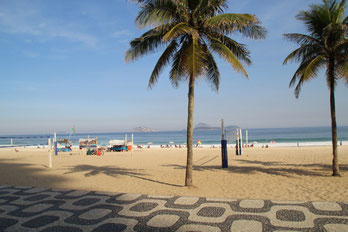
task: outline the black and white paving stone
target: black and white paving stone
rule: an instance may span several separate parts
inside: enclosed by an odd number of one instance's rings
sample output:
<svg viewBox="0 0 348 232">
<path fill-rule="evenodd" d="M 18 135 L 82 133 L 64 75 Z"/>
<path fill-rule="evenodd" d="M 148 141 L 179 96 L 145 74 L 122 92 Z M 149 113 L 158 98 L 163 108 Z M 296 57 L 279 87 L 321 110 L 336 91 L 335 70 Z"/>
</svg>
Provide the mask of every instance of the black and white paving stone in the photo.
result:
<svg viewBox="0 0 348 232">
<path fill-rule="evenodd" d="M 310 202 L 300 201 L 294 202 L 262 200 L 246 200 L 191 197 L 165 196 L 100 192 L 90 191 L 77 191 L 28 187 L 12 186 L 0 186 L 0 231 L 43 231 L 48 232 L 77 231 L 180 231 L 184 232 L 193 231 L 215 232 L 230 231 L 248 231 L 252 232 L 275 231 L 348 231 L 348 203 L 336 202 Z"/>
</svg>

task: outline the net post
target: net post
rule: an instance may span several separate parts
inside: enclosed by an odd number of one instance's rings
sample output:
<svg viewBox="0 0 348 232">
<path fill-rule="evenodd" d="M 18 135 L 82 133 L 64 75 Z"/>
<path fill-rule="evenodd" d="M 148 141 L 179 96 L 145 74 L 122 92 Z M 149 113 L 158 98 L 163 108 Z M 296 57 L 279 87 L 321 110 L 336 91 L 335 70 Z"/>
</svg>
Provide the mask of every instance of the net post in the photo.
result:
<svg viewBox="0 0 348 232">
<path fill-rule="evenodd" d="M 239 128 L 237 128 L 236 131 L 236 154 L 238 157 L 239 153 L 239 145 L 240 147 L 239 140 Z"/>
<path fill-rule="evenodd" d="M 240 137 L 240 155 L 242 155 L 243 142 L 242 129 L 240 129 L 240 135 L 239 133 Z"/>
<path fill-rule="evenodd" d="M 48 138 L 48 142 L 49 152 L 48 157 L 49 155 L 48 159 L 49 157 L 49 168 L 52 168 L 52 149 L 51 138 Z"/>
<path fill-rule="evenodd" d="M 228 161 L 227 144 L 227 140 L 225 140 L 225 134 L 224 125 L 224 121 L 222 118 L 221 123 L 222 137 L 221 142 L 221 146 L 222 162 L 222 168 L 228 168 Z"/>
<path fill-rule="evenodd" d="M 54 150 L 56 157 L 58 154 L 57 143 L 56 132 L 54 132 L 54 142 L 53 140 L 54 146 Z"/>
</svg>

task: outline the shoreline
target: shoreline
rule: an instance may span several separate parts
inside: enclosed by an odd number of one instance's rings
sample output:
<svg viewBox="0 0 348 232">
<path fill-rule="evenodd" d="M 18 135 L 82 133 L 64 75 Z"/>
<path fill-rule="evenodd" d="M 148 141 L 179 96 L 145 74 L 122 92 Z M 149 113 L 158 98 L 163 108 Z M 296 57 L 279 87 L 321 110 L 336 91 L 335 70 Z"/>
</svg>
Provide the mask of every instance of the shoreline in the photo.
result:
<svg viewBox="0 0 348 232">
<path fill-rule="evenodd" d="M 328 146 L 332 146 L 332 142 L 330 141 L 322 141 L 318 142 L 312 141 L 310 142 L 289 142 L 271 143 L 273 142 L 265 143 L 248 143 L 249 148 L 253 148 L 249 146 L 251 146 L 260 148 L 265 147 L 267 144 L 269 148 L 272 147 L 313 147 Z M 38 144 L 40 145 L 28 145 L 30 146 L 22 145 L 0 145 L 0 149 L 3 148 L 37 148 L 38 146 L 41 148 L 48 148 L 48 145 Z M 146 149 L 151 148 L 161 148 L 163 145 L 162 149 L 169 149 L 165 147 L 167 144 L 150 144 L 152 145 L 144 144 L 134 144 L 133 149 L 137 149 L 137 146 L 141 146 Z M 201 144 L 203 145 L 198 145 L 198 148 L 221 148 L 221 144 Z M 180 144 L 181 148 L 185 148 L 187 147 L 183 144 L 177 143 L 179 144 L 171 144 L 170 143 L 169 148 L 180 148 L 179 147 L 175 147 L 175 145 L 179 146 Z M 348 141 L 342 140 L 344 141 L 338 141 L 337 145 L 340 146 L 346 146 L 348 145 Z M 227 143 L 228 148 L 235 148 L 235 144 Z M 73 148 L 79 148 L 79 145 L 72 145 Z M 98 145 L 98 147 L 107 147 L 107 145 Z M 192 147 L 197 147 L 195 143 Z M 244 143 L 245 147 L 243 148 L 246 148 L 246 144 Z M 63 146 L 57 146 L 60 147 L 65 147 Z"/>
</svg>

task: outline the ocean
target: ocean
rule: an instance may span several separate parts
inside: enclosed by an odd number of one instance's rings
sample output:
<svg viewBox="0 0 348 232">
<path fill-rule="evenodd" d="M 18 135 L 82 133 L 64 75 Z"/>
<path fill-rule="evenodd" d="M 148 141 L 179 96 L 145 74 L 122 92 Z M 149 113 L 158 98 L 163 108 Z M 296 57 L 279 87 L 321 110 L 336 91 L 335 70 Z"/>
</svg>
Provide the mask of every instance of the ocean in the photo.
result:
<svg viewBox="0 0 348 232">
<path fill-rule="evenodd" d="M 331 145 L 331 127 L 302 127 L 300 128 L 273 128 L 243 129 L 243 142 L 246 142 L 245 130 L 248 130 L 248 143 L 250 144 L 254 143 L 257 147 L 266 144 L 270 144 L 273 146 L 296 146 L 298 142 L 301 146 L 322 145 Z M 71 135 L 70 140 L 74 146 L 78 146 L 78 140 L 82 138 L 98 138 L 98 144 L 104 146 L 108 145 L 109 140 L 121 140 L 127 136 L 129 141 L 133 133 L 134 138 L 134 144 L 139 145 L 146 145 L 150 144 L 154 147 L 159 147 L 160 145 L 173 144 L 185 144 L 186 140 L 186 131 L 163 131 L 159 132 L 128 132 L 106 133 L 79 133 Z M 29 146 L 46 145 L 48 138 L 53 138 L 53 134 L 39 135 L 31 134 L 33 135 L 0 135 L 0 146 L 5 147 L 11 145 L 11 138 L 13 146 Z M 204 131 L 194 131 L 194 143 L 195 145 L 199 140 L 203 146 L 219 145 L 221 140 L 221 130 L 208 130 Z M 344 146 L 348 144 L 348 126 L 338 127 L 338 142 L 343 141 Z M 236 136 L 235 131 L 226 131 L 225 139 L 228 141 L 228 144 L 235 144 Z M 69 134 L 57 134 L 57 138 L 69 138 Z"/>
</svg>

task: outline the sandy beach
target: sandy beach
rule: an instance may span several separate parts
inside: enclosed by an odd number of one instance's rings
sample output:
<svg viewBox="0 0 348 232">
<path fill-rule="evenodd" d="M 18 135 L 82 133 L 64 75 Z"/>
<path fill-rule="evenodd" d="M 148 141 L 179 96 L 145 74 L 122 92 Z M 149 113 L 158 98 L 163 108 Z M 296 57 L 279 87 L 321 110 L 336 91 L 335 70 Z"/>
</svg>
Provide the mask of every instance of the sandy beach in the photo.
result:
<svg viewBox="0 0 348 232">
<path fill-rule="evenodd" d="M 77 149 L 72 152 L 61 153 L 57 156 L 53 156 L 53 169 L 48 168 L 48 149 L 20 148 L 18 153 L 12 148 L 4 148 L 0 150 L 0 185 L 32 186 L 52 188 L 118 192 L 163 195 L 175 195 L 246 199 L 299 200 L 311 200 L 340 201 L 348 202 L 348 146 L 339 147 L 340 166 L 343 178 L 331 177 L 331 146 L 321 147 L 272 147 L 267 149 L 257 148 L 246 148 L 242 156 L 235 157 L 233 149 L 229 150 L 229 169 L 221 169 L 221 149 L 207 148 L 194 148 L 194 171 L 193 175 L 194 187 L 184 187 L 184 182 L 186 159 L 186 152 L 185 148 L 159 149 L 141 149 L 130 152 L 107 152 L 102 156 L 87 156 Z"/>
</svg>

